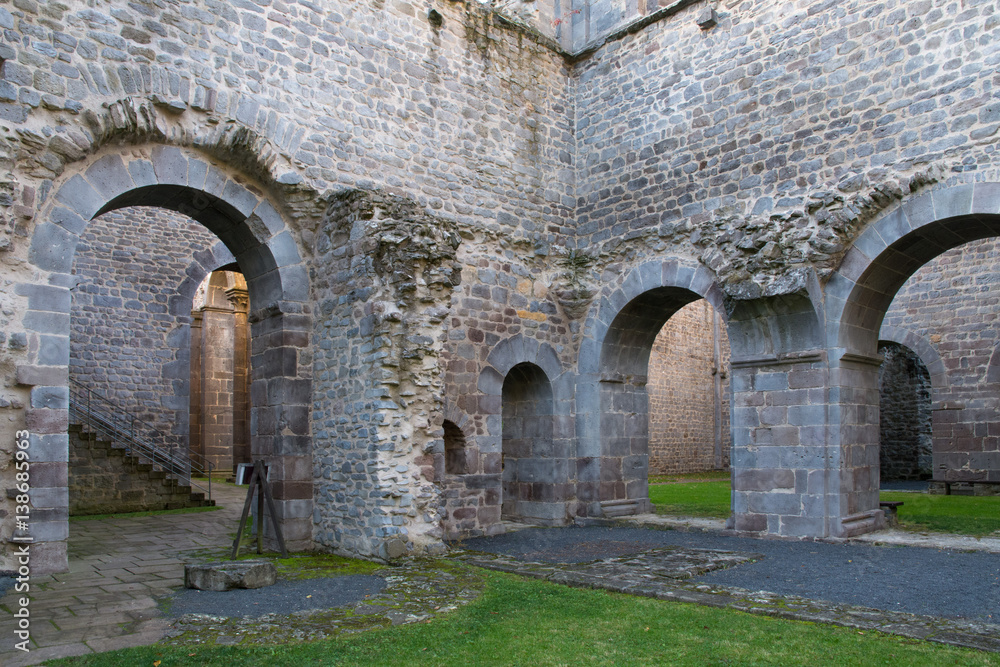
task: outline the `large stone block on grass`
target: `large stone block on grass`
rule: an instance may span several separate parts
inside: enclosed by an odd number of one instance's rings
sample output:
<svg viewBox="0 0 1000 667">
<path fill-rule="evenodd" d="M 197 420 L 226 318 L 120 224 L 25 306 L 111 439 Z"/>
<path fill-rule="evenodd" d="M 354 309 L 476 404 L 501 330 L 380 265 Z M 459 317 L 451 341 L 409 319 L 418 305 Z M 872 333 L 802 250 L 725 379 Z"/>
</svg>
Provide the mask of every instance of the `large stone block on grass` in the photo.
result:
<svg viewBox="0 0 1000 667">
<path fill-rule="evenodd" d="M 272 585 L 276 582 L 277 572 L 273 563 L 259 560 L 249 560 L 247 561 L 230 561 L 193 565 L 185 565 L 185 587 L 201 590 L 218 591 L 227 591 L 235 588 L 254 589 Z"/>
</svg>

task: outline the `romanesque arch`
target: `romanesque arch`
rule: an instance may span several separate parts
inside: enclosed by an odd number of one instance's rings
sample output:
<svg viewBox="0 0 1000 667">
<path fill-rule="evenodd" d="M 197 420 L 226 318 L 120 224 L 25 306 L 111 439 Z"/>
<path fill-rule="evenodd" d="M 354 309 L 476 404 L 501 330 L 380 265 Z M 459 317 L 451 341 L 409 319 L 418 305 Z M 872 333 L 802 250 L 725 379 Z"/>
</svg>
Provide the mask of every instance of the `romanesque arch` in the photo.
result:
<svg viewBox="0 0 1000 667">
<path fill-rule="evenodd" d="M 35 343 L 31 363 L 19 368 L 19 380 L 33 386 L 31 411 L 37 416 L 53 410 L 59 418 L 48 417 L 48 426 L 35 430 L 38 446 L 34 451 L 40 462 L 62 463 L 61 484 L 66 484 L 67 369 L 69 361 L 69 322 L 71 274 L 79 234 L 96 215 L 128 206 L 156 206 L 173 210 L 197 220 L 217 236 L 235 258 L 248 280 L 253 337 L 261 342 L 253 351 L 255 405 L 253 419 L 256 425 L 252 437 L 254 454 L 268 461 L 285 538 L 294 549 L 310 545 L 312 500 L 310 426 L 311 370 L 301 350 L 307 345 L 311 325 L 308 276 L 296 245 L 280 214 L 260 189 L 227 172 L 224 167 L 191 150 L 168 146 L 132 147 L 127 153 L 109 149 L 75 169 L 58 184 L 31 238 L 28 258 L 40 278 L 17 289 L 30 300 L 24 323 Z M 50 551 L 65 564 L 66 528 L 64 516 L 54 522 Z"/>
<path fill-rule="evenodd" d="M 918 356 L 930 375 L 932 386 L 939 388 L 947 387 L 949 381 L 944 362 L 938 353 L 926 338 L 902 327 L 882 326 L 878 335 L 879 341 L 887 341 L 899 344 L 911 350 Z"/>
<path fill-rule="evenodd" d="M 646 387 L 649 356 L 655 339 L 667 320 L 682 307 L 702 297 L 720 314 L 725 314 L 722 293 L 709 269 L 675 260 L 649 262 L 633 269 L 615 289 L 610 288 L 588 318 L 579 360 L 580 375 L 577 387 L 577 430 L 579 434 L 578 456 L 594 463 L 590 468 L 582 468 L 580 485 L 589 491 L 589 514 L 617 515 L 648 511 L 648 399 Z"/>
<path fill-rule="evenodd" d="M 831 445 L 840 462 L 841 490 L 838 500 L 842 534 L 850 534 L 849 524 L 867 514 L 878 522 L 878 476 L 874 474 L 878 443 L 878 396 L 877 375 L 879 360 L 876 352 L 881 322 L 897 291 L 919 267 L 948 250 L 968 242 L 1000 234 L 1000 188 L 994 183 L 975 183 L 940 188 L 912 198 L 870 225 L 855 241 L 825 289 L 831 374 L 830 389 L 839 399 L 832 402 Z M 998 477 L 998 471 L 982 468 L 988 458 L 980 451 L 938 453 L 935 447 L 935 478 L 946 469 L 981 478 Z M 961 425 L 963 417 L 955 416 L 954 421 Z"/>
<path fill-rule="evenodd" d="M 526 362 L 515 365 L 505 376 L 502 392 L 501 499 L 501 518 L 512 520 L 527 520 L 546 523 L 561 523 L 566 519 L 565 502 L 572 497 L 570 467 L 572 459 L 565 443 L 557 444 L 554 440 L 554 404 L 551 383 L 539 366 Z"/>
<path fill-rule="evenodd" d="M 478 438 L 479 449 L 487 460 L 494 454 L 497 466 L 490 484 L 498 493 L 496 500 L 504 509 L 504 517 L 544 524 L 562 524 L 577 513 L 577 468 L 570 424 L 573 404 L 571 386 L 554 349 L 549 345 L 519 334 L 499 343 L 488 356 L 487 365 L 480 375 L 478 386 L 486 400 L 479 403 L 487 417 L 488 435 Z M 529 441 L 536 437 L 524 432 L 525 425 L 534 432 L 541 428 L 539 443 L 544 442 L 504 461 L 513 440 Z M 509 492 L 516 488 L 525 492 L 514 506 L 504 497 L 505 488 Z M 532 400 L 543 404 L 539 411 L 532 407 Z"/>
</svg>

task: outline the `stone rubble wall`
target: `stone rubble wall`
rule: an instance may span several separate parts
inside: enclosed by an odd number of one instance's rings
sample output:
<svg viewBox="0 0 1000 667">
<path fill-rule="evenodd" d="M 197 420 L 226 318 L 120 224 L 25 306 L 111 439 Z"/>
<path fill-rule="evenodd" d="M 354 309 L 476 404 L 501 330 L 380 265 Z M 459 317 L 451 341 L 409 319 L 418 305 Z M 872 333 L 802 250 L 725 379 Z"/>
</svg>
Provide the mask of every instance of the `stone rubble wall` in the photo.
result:
<svg viewBox="0 0 1000 667">
<path fill-rule="evenodd" d="M 599 415 L 598 373 L 575 374 L 598 353 L 584 331 L 601 308 L 607 316 L 628 275 L 686 275 L 706 296 L 716 278 L 722 290 L 712 305 L 802 323 L 800 303 L 816 297 L 857 236 L 891 206 L 937 188 L 1000 178 L 994 145 L 1000 117 L 993 95 L 997 57 L 990 44 L 999 22 L 993 2 L 914 0 L 903 3 L 721 0 L 714 28 L 698 21 L 707 3 L 693 3 L 574 60 L 559 52 L 545 35 L 496 16 L 478 3 L 444 3 L 431 12 L 405 2 L 145 1 L 103 3 L 0 0 L 0 307 L 3 456 L 9 458 L 14 431 L 28 425 L 39 434 L 38 506 L 50 511 L 39 538 L 64 545 L 65 465 L 64 387 L 70 351 L 66 274 L 50 271 L 81 221 L 52 201 L 57 191 L 86 209 L 116 182 L 114 165 L 150 166 L 206 184 L 205 162 L 218 163 L 238 201 L 275 202 L 273 215 L 256 212 L 245 223 L 279 258 L 307 257 L 309 286 L 298 265 L 281 275 L 312 302 L 272 303 L 256 312 L 254 358 L 273 383 L 254 378 L 260 443 L 283 462 L 278 473 L 302 542 L 307 513 L 320 547 L 382 557 L 434 549 L 440 538 L 443 414 L 462 424 L 477 475 L 477 531 L 494 525 L 500 509 L 488 492 L 500 473 L 502 374 L 519 362 L 540 362 L 554 388 L 553 438 L 578 439 Z M 844 462 L 819 445 L 802 448 L 793 464 L 780 457 L 781 436 L 823 443 L 829 366 L 822 345 L 796 331 L 781 342 L 814 350 L 769 373 L 745 364 L 733 377 L 734 390 L 755 403 L 734 405 L 733 426 L 744 445 L 761 433 L 760 456 L 734 452 L 734 465 L 781 469 L 770 478 L 746 478 L 736 508 L 746 529 L 786 534 L 831 531 L 829 517 L 869 503 L 866 495 L 830 501 L 821 464 L 851 471 L 846 488 L 865 489 L 874 373 L 842 372 L 844 413 L 863 415 L 845 429 Z M 599 426 L 579 448 L 577 511 L 597 502 Z M 629 459 L 633 501 L 643 494 L 641 429 L 637 428 Z M 770 345 L 757 333 L 733 340 L 734 357 Z M 81 177 L 98 155 L 120 156 Z"/>
<path fill-rule="evenodd" d="M 446 221 L 433 218 L 409 200 L 356 190 L 331 201 L 317 246 L 316 270 L 312 277 L 318 300 L 314 389 L 314 478 L 316 503 L 315 538 L 321 546 L 353 553 L 392 559 L 413 548 L 418 552 L 439 549 L 439 490 L 433 485 L 444 473 L 442 352 L 445 340 L 444 323 L 451 291 L 462 277 L 454 255 L 462 239 Z"/>
<path fill-rule="evenodd" d="M 897 3 L 796 1 L 775 3 L 728 0 L 718 3 L 718 25 L 706 31 L 697 26 L 697 5 L 608 45 L 576 66 L 577 206 L 575 244 L 609 259 L 663 252 L 696 258 L 716 273 L 729 296 L 743 299 L 790 292 L 805 287 L 801 267 L 812 267 L 824 281 L 867 222 L 906 195 L 955 174 L 998 167 L 1000 156 L 994 149 L 1000 114 L 992 95 L 997 58 L 990 44 L 999 20 L 992 3 L 931 0 Z"/>
<path fill-rule="evenodd" d="M 13 368 L 39 349 L 18 321 L 28 306 L 28 293 L 18 294 L 14 285 L 46 282 L 25 262 L 38 214 L 54 189 L 74 176 L 74 164 L 107 145 L 172 144 L 196 149 L 275 191 L 300 245 L 311 252 L 323 208 L 321 197 L 358 184 L 409 193 L 419 205 L 449 219 L 463 218 L 496 232 L 518 228 L 529 238 L 544 243 L 569 231 L 563 226 L 573 201 L 571 116 L 567 64 L 528 31 L 500 21 L 478 5 L 443 7 L 440 27 L 408 3 L 322 7 L 313 4 L 243 3 L 238 6 L 207 0 L 195 3 L 133 3 L 90 8 L 86 3 L 0 3 L 0 26 L 4 31 L 0 117 L 6 126 L 0 141 L 3 266 L 7 284 L 2 296 L 8 316 L 4 331 L 13 346 L 6 378 L 12 405 L 27 405 L 28 388 L 16 388 Z M 68 356 L 68 341 L 43 365 Z M 58 488 L 66 466 L 57 462 L 53 488 Z M 59 372 L 44 381 L 59 385 Z M 13 441 L 13 424 L 3 441 Z"/>
</svg>

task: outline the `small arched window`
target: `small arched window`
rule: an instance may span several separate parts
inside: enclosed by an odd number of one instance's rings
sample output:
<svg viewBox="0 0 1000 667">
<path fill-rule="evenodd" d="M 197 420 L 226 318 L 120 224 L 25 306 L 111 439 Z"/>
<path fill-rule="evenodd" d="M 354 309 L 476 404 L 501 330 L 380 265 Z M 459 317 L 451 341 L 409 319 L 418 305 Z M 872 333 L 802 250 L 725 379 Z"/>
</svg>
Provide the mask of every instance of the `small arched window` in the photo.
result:
<svg viewBox="0 0 1000 667">
<path fill-rule="evenodd" d="M 445 473 L 459 475 L 468 473 L 468 466 L 465 436 L 461 429 L 451 421 L 445 420 L 443 424 L 444 430 L 445 460 Z"/>
</svg>

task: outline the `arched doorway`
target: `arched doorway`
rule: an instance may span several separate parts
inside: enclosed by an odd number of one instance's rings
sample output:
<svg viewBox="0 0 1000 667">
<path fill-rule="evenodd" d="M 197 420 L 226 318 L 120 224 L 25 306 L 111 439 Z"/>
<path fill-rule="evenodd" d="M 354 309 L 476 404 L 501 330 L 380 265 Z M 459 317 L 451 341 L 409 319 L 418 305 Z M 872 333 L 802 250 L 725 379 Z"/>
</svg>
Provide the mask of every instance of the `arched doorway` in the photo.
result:
<svg viewBox="0 0 1000 667">
<path fill-rule="evenodd" d="M 502 395 L 502 445 L 501 472 L 502 478 L 501 519 L 517 521 L 525 520 L 537 523 L 562 523 L 565 518 L 565 503 L 573 495 L 568 467 L 570 453 L 557 450 L 553 435 L 554 404 L 551 383 L 543 370 L 533 363 L 519 363 L 509 370 L 503 382 Z"/>
<path fill-rule="evenodd" d="M 925 365 L 913 350 L 894 342 L 880 341 L 878 351 L 883 360 L 879 370 L 879 412 L 880 416 L 879 453 L 880 488 L 885 489 L 887 483 L 930 479 L 932 471 L 931 422 L 931 377 Z"/>
<path fill-rule="evenodd" d="M 666 323 L 657 335 L 651 350 L 648 375 L 650 475 L 672 475 L 727 469 L 729 465 L 731 438 L 729 422 L 729 342 L 722 319 L 705 299 L 698 299 L 678 310 Z"/>
<path fill-rule="evenodd" d="M 940 189 L 912 199 L 869 227 L 856 241 L 826 287 L 827 321 L 832 336 L 831 375 L 839 427 L 834 432 L 837 437 L 841 492 L 839 496 L 840 535 L 852 535 L 854 519 L 869 516 L 862 531 L 879 526 L 878 505 L 878 370 L 881 360 L 877 353 L 879 331 L 890 305 L 904 283 L 928 262 L 963 244 L 1000 235 L 1000 193 L 995 184 L 978 183 Z M 1000 482 L 1000 458 L 990 448 L 996 445 L 987 436 L 996 414 L 996 410 L 971 410 L 948 417 L 958 426 L 952 433 L 945 468 L 956 482 L 995 484 Z M 935 452 L 935 477 L 938 473 L 939 456 Z M 978 427 L 984 437 L 974 436 Z"/>
<path fill-rule="evenodd" d="M 55 409 L 67 414 L 67 404 L 54 408 L 47 395 L 68 395 L 67 387 L 58 385 L 60 374 L 65 379 L 70 357 L 69 321 L 71 276 L 75 252 L 82 233 L 94 217 L 127 207 L 143 205 L 173 210 L 196 220 L 225 244 L 247 278 L 253 337 L 265 342 L 254 349 L 251 362 L 263 402 L 254 405 L 255 428 L 251 435 L 254 454 L 269 461 L 279 519 L 290 548 L 306 548 L 311 545 L 312 494 L 310 436 L 311 370 L 308 356 L 298 354 L 307 345 L 311 325 L 308 278 L 296 244 L 276 209 L 266 198 L 242 185 L 225 167 L 191 151 L 162 146 L 149 148 L 133 148 L 125 155 L 109 151 L 55 187 L 42 221 L 34 228 L 28 258 L 37 272 L 38 283 L 20 285 L 21 292 L 34 295 L 24 321 L 30 335 L 38 337 L 38 348 L 20 372 L 27 383 L 33 379 L 40 401 L 30 409 Z M 57 508 L 52 517 L 51 540 L 40 540 L 36 551 L 55 568 L 65 567 L 65 508 Z M 66 461 L 67 437 L 63 420 L 62 433 L 39 431 L 36 436 L 38 463 Z"/>
<path fill-rule="evenodd" d="M 649 363 L 655 340 L 669 319 L 688 304 L 704 298 L 717 313 L 721 312 L 721 293 L 707 269 L 687 267 L 675 260 L 641 265 L 629 273 L 618 288 L 605 298 L 590 325 L 594 337 L 592 346 L 586 343 L 581 350 L 577 408 L 586 412 L 578 416 L 577 429 L 580 434 L 580 455 L 599 459 L 596 501 L 589 510 L 593 515 L 618 516 L 646 512 L 651 509 L 648 492 L 650 415 L 648 383 L 650 368 Z M 592 379 L 597 392 L 594 396 L 588 386 Z"/>
</svg>

